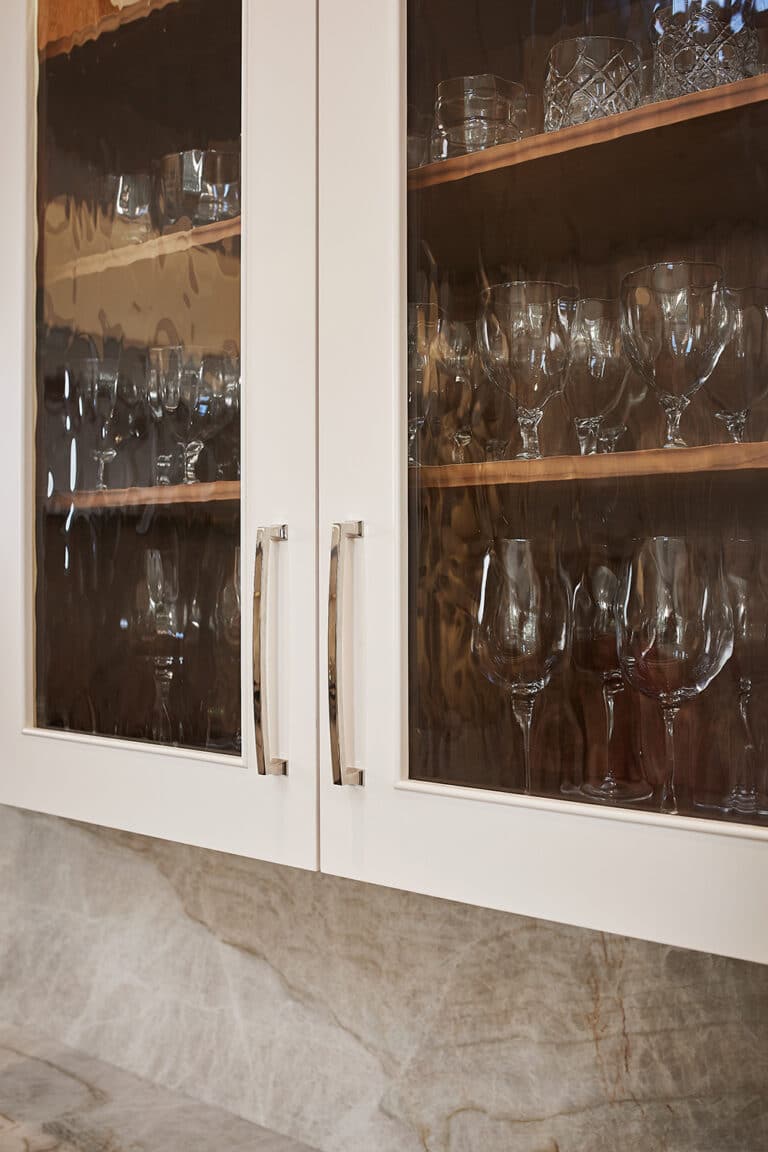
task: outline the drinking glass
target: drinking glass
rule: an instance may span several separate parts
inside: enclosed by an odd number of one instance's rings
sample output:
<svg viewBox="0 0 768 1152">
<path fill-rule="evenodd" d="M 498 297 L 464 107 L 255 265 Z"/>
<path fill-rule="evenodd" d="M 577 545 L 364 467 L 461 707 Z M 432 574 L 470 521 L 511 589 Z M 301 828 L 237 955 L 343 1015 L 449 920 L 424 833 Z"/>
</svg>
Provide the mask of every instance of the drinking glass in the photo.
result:
<svg viewBox="0 0 768 1152">
<path fill-rule="evenodd" d="M 477 328 L 477 340 L 482 367 L 495 386 L 509 395 L 514 401 L 523 444 L 517 460 L 540 459 L 539 427 L 546 405 L 553 396 L 561 391 L 570 353 L 570 341 L 567 329 L 567 302 L 575 296 L 573 289 L 556 283 L 520 281 L 502 283 L 482 290 Z"/>
<path fill-rule="evenodd" d="M 223 358 L 223 383 L 224 389 L 223 404 L 225 409 L 224 428 L 218 442 L 220 446 L 216 460 L 216 475 L 218 480 L 240 479 L 241 473 L 240 450 L 240 411 L 241 371 L 239 354 L 235 351 L 227 351 Z"/>
<path fill-rule="evenodd" d="M 180 152 L 171 153 L 162 157 L 159 167 L 158 194 L 158 207 L 161 223 L 165 226 L 173 226 L 184 222 L 190 227 L 196 218 L 201 193 L 203 162 L 204 154 L 202 150 L 189 150 Z"/>
<path fill-rule="evenodd" d="M 525 776 L 524 789 L 527 795 L 532 791 L 531 736 L 534 709 L 537 697 L 549 684 L 552 674 L 568 648 L 570 624 L 570 596 L 567 580 L 549 546 L 538 548 L 530 539 L 498 539 L 485 556 L 478 608 L 473 628 L 472 646 L 484 676 L 508 694 L 515 717 L 523 735 Z"/>
<path fill-rule="evenodd" d="M 573 317 L 570 327 L 570 359 L 565 378 L 565 395 L 574 418 L 581 456 L 597 454 L 602 424 L 607 413 L 616 407 L 627 380 L 629 367 L 624 354 L 621 333 L 621 310 L 618 300 L 580 299 L 573 306 Z"/>
<path fill-rule="evenodd" d="M 625 680 L 635 689 L 660 703 L 665 729 L 666 765 L 660 799 L 661 812 L 678 812 L 674 725 L 681 706 L 704 691 L 720 672 L 732 655 L 734 640 L 734 621 L 723 568 L 722 551 L 677 537 L 657 536 L 640 542 L 624 571 L 617 601 L 617 631 L 620 666 Z"/>
<path fill-rule="evenodd" d="M 203 153 L 200 190 L 195 219 L 195 223 L 202 225 L 239 217 L 241 209 L 241 160 L 239 151 L 210 149 Z"/>
<path fill-rule="evenodd" d="M 91 451 L 91 455 L 96 464 L 96 474 L 95 487 L 97 491 L 107 490 L 105 475 L 106 465 L 112 462 L 117 454 L 112 433 L 117 398 L 119 367 L 117 358 L 86 357 L 79 362 L 80 384 L 95 432 L 96 445 Z"/>
<path fill-rule="evenodd" d="M 474 398 L 472 418 L 472 432 L 479 451 L 488 462 L 510 459 L 512 440 L 515 434 L 517 418 L 515 405 L 511 397 L 497 388 L 486 375 L 480 374 Z"/>
<path fill-rule="evenodd" d="M 153 201 L 151 176 L 147 173 L 122 174 L 117 178 L 113 225 L 113 234 L 116 230 L 125 243 L 141 243 L 149 239 L 153 233 L 152 207 Z"/>
<path fill-rule="evenodd" d="M 545 131 L 550 132 L 630 110 L 640 106 L 643 97 L 641 59 L 639 46 L 631 41 L 612 37 L 590 36 L 564 40 L 556 44 L 550 53 L 545 86 Z"/>
<path fill-rule="evenodd" d="M 430 155 L 431 138 L 433 125 L 433 117 L 409 105 L 408 112 L 407 145 L 407 167 L 409 171 L 417 168 L 428 162 Z"/>
<path fill-rule="evenodd" d="M 753 0 L 660 0 L 654 6 L 651 33 L 654 49 L 654 90 L 656 100 L 671 99 L 757 75 L 760 70 L 758 35 L 753 25 Z"/>
<path fill-rule="evenodd" d="M 173 453 L 169 451 L 168 437 L 166 433 L 166 417 L 174 418 L 180 406 L 184 351 L 181 346 L 151 347 L 148 357 L 149 366 L 147 391 L 149 408 L 158 428 L 158 441 L 155 465 L 155 483 L 162 486 L 172 483 L 174 467 Z"/>
<path fill-rule="evenodd" d="M 768 288 L 748 287 L 738 290 L 725 290 L 732 323 L 731 335 L 715 370 L 707 383 L 707 390 L 719 408 L 715 415 L 726 427 L 733 443 L 744 443 L 747 423 L 753 406 L 768 396 Z"/>
<path fill-rule="evenodd" d="M 642 268 L 625 277 L 622 284 L 622 330 L 625 350 L 632 364 L 654 390 L 666 416 L 667 428 L 664 448 L 686 447 L 680 433 L 680 421 L 693 396 L 711 376 L 730 336 L 731 320 L 720 266 L 707 263 L 677 262 L 658 264 Z"/>
<path fill-rule="evenodd" d="M 435 125 L 432 138 L 431 159 L 437 160 L 470 153 L 500 144 L 521 140 L 528 127 L 528 98 L 525 89 L 520 85 L 491 74 L 481 74 L 454 78 L 438 84 L 435 111 Z"/>
<path fill-rule="evenodd" d="M 440 312 L 436 305 L 431 303 L 414 303 L 408 305 L 408 462 L 410 466 L 420 466 L 422 453 L 421 434 L 426 422 L 431 394 L 437 387 L 436 377 L 437 359 L 436 345 Z"/>
<path fill-rule="evenodd" d="M 467 462 L 467 455 L 473 440 L 472 417 L 474 391 L 473 380 L 476 352 L 474 326 L 463 321 L 455 320 L 441 312 L 438 321 L 436 352 L 438 364 L 438 402 L 435 406 L 437 425 L 433 438 L 437 444 L 441 462 L 461 464 Z"/>
<path fill-rule="evenodd" d="M 739 720 L 744 736 L 743 755 L 733 763 L 729 790 L 721 802 L 724 813 L 751 816 L 764 813 L 768 799 L 759 785 L 757 755 L 752 719 L 752 700 L 755 683 L 768 681 L 768 556 L 764 544 L 751 539 L 737 539 L 727 542 L 725 550 L 727 578 L 734 616 L 734 640 L 733 663 L 738 682 L 738 704 Z"/>
<path fill-rule="evenodd" d="M 654 792 L 646 780 L 622 779 L 617 767 L 620 763 L 614 744 L 616 704 L 625 691 L 617 647 L 615 611 L 619 582 L 616 563 L 607 546 L 598 543 L 592 546 L 583 573 L 574 591 L 573 606 L 573 663 L 580 671 L 598 675 L 601 680 L 606 727 L 605 736 L 606 766 L 604 778 L 599 784 L 584 782 L 580 790 L 588 798 L 610 803 L 636 802 L 648 799 Z"/>
</svg>

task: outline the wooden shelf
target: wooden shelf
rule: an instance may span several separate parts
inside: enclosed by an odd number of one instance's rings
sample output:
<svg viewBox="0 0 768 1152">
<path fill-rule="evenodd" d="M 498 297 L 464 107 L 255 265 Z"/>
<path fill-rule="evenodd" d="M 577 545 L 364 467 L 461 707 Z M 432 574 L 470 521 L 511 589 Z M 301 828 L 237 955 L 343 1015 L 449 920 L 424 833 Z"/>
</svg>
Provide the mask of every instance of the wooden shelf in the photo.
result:
<svg viewBox="0 0 768 1152">
<path fill-rule="evenodd" d="M 439 489 L 577 481 L 602 481 L 638 478 L 768 470 L 768 442 L 752 444 L 719 444 L 685 449 L 667 450 L 659 449 L 583 457 L 560 456 L 531 461 L 505 461 L 463 465 L 431 466 L 409 469 L 410 485 L 424 489 Z"/>
<path fill-rule="evenodd" d="M 104 34 L 111 33 L 128 24 L 144 18 L 153 12 L 179 2 L 179 0 L 141 0 L 118 9 L 111 0 L 57 0 L 55 4 L 41 5 L 38 21 L 38 45 L 40 53 L 46 58 L 68 53 L 74 48 L 95 40 Z"/>
<path fill-rule="evenodd" d="M 86 510 L 142 508 L 152 506 L 194 505 L 217 503 L 230 503 L 239 501 L 241 490 L 240 481 L 221 481 L 191 485 L 160 486 L 70 493 L 54 493 L 46 503 L 46 510 L 50 513 L 67 513 L 72 510 L 82 511 Z"/>
<path fill-rule="evenodd" d="M 721 252 L 724 217 L 743 235 L 753 263 L 727 272 L 746 284 L 765 274 L 752 237 L 763 233 L 768 225 L 768 201 L 754 191 L 768 181 L 768 74 L 646 107 L 586 124 L 423 167 L 409 173 L 409 220 L 439 268 L 451 268 L 455 275 L 476 278 L 481 269 L 511 268 L 514 274 L 560 279 L 577 267 L 587 278 L 581 286 L 588 294 L 604 295 L 617 291 L 616 277 L 639 263 L 657 259 L 692 258 L 699 250 Z M 615 270 L 612 280 L 603 284 L 598 273 L 589 281 L 589 268 Z"/>
<path fill-rule="evenodd" d="M 501 145 L 464 156 L 425 165 L 408 173 L 408 189 L 413 191 L 454 182 L 479 174 L 514 167 L 609 142 L 768 101 L 768 75 L 761 75 L 750 79 L 646 106 L 574 127 L 530 137 L 518 142 Z"/>
<path fill-rule="evenodd" d="M 51 269 L 46 278 L 46 285 L 97 275 L 109 270 L 123 268 L 140 262 L 160 260 L 195 249 L 214 245 L 241 236 L 241 218 L 237 217 L 212 224 L 163 235 L 139 244 L 131 244 L 104 252 L 88 255 Z"/>
</svg>

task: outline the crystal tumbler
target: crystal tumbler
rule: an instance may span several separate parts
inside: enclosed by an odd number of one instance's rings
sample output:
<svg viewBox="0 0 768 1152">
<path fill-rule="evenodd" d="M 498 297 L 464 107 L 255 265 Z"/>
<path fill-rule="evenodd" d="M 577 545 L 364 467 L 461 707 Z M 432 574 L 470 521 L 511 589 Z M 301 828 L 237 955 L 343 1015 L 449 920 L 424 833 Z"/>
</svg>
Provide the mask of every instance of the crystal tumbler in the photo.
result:
<svg viewBox="0 0 768 1152">
<path fill-rule="evenodd" d="M 654 44 L 654 93 L 657 100 L 670 99 L 758 75 L 760 68 L 758 36 L 752 22 L 753 16 L 751 0 L 661 0 L 654 7 L 652 33 Z"/>
<path fill-rule="evenodd" d="M 558 42 L 550 53 L 545 89 L 545 131 L 554 131 L 630 110 L 639 106 L 643 99 L 640 49 L 633 42 L 612 37 L 581 37 Z"/>
</svg>

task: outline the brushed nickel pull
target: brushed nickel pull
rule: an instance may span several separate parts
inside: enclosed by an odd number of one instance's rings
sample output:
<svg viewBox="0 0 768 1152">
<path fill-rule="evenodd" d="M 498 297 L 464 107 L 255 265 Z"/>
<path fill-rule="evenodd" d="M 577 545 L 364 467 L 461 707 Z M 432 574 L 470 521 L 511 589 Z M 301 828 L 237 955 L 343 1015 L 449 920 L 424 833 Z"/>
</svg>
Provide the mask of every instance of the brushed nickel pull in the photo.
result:
<svg viewBox="0 0 768 1152">
<path fill-rule="evenodd" d="M 330 563 L 328 615 L 328 688 L 331 758 L 334 784 L 339 786 L 348 785 L 362 786 L 364 782 L 362 770 L 345 766 L 343 743 L 344 738 L 342 685 L 343 681 L 343 597 L 346 542 L 363 536 L 363 523 L 357 520 L 333 524 Z"/>
<path fill-rule="evenodd" d="M 267 685 L 269 681 L 267 662 L 268 640 L 268 595 L 270 544 L 288 540 L 287 525 L 258 528 L 257 534 L 254 577 L 253 614 L 253 693 L 255 732 L 258 771 L 260 775 L 282 776 L 287 774 L 287 760 L 272 757 L 270 749 L 269 726 L 269 713 L 267 699 Z"/>
</svg>

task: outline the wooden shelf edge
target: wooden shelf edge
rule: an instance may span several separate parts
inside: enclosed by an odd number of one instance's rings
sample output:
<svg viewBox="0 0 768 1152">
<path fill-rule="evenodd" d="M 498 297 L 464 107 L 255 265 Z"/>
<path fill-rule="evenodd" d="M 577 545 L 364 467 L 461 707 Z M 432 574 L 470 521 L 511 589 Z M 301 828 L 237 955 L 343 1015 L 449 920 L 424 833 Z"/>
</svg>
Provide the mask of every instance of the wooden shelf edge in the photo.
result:
<svg viewBox="0 0 768 1152">
<path fill-rule="evenodd" d="M 89 255 L 52 269 L 46 276 L 47 285 L 104 273 L 110 270 L 126 267 L 139 262 L 161 259 L 196 249 L 214 245 L 223 241 L 241 236 L 241 218 L 237 217 L 212 224 L 160 236 L 139 244 L 126 245 L 106 252 Z"/>
<path fill-rule="evenodd" d="M 551 133 L 543 133 L 514 143 L 500 145 L 464 156 L 428 164 L 408 173 L 408 191 L 418 191 L 462 180 L 475 175 L 496 171 L 613 141 L 641 133 L 768 101 L 768 74 L 670 100 L 655 103 L 585 124 Z"/>
<path fill-rule="evenodd" d="M 104 15 L 89 27 L 75 30 L 68 35 L 50 40 L 46 40 L 46 32 L 41 20 L 38 29 L 38 49 L 42 59 L 49 59 L 56 56 L 69 53 L 72 49 L 96 40 L 103 35 L 116 31 L 126 25 L 148 16 L 153 12 L 180 2 L 180 0 L 139 0 L 137 2 Z"/>
<path fill-rule="evenodd" d="M 192 485 L 183 485 L 143 487 L 102 491 L 87 491 L 71 493 L 54 493 L 46 502 L 46 511 L 50 513 L 68 513 L 72 510 L 139 508 L 151 506 L 164 506 L 234 502 L 239 501 L 241 492 L 240 481 L 219 481 Z"/>
<path fill-rule="evenodd" d="M 658 477 L 768 469 L 768 442 L 750 444 L 718 444 L 692 448 L 671 450 L 656 449 L 583 457 L 563 456 L 531 461 L 505 461 L 463 465 L 429 466 L 409 469 L 410 486 L 425 489 L 437 489 L 577 481 L 602 481 L 627 478 Z"/>
</svg>

